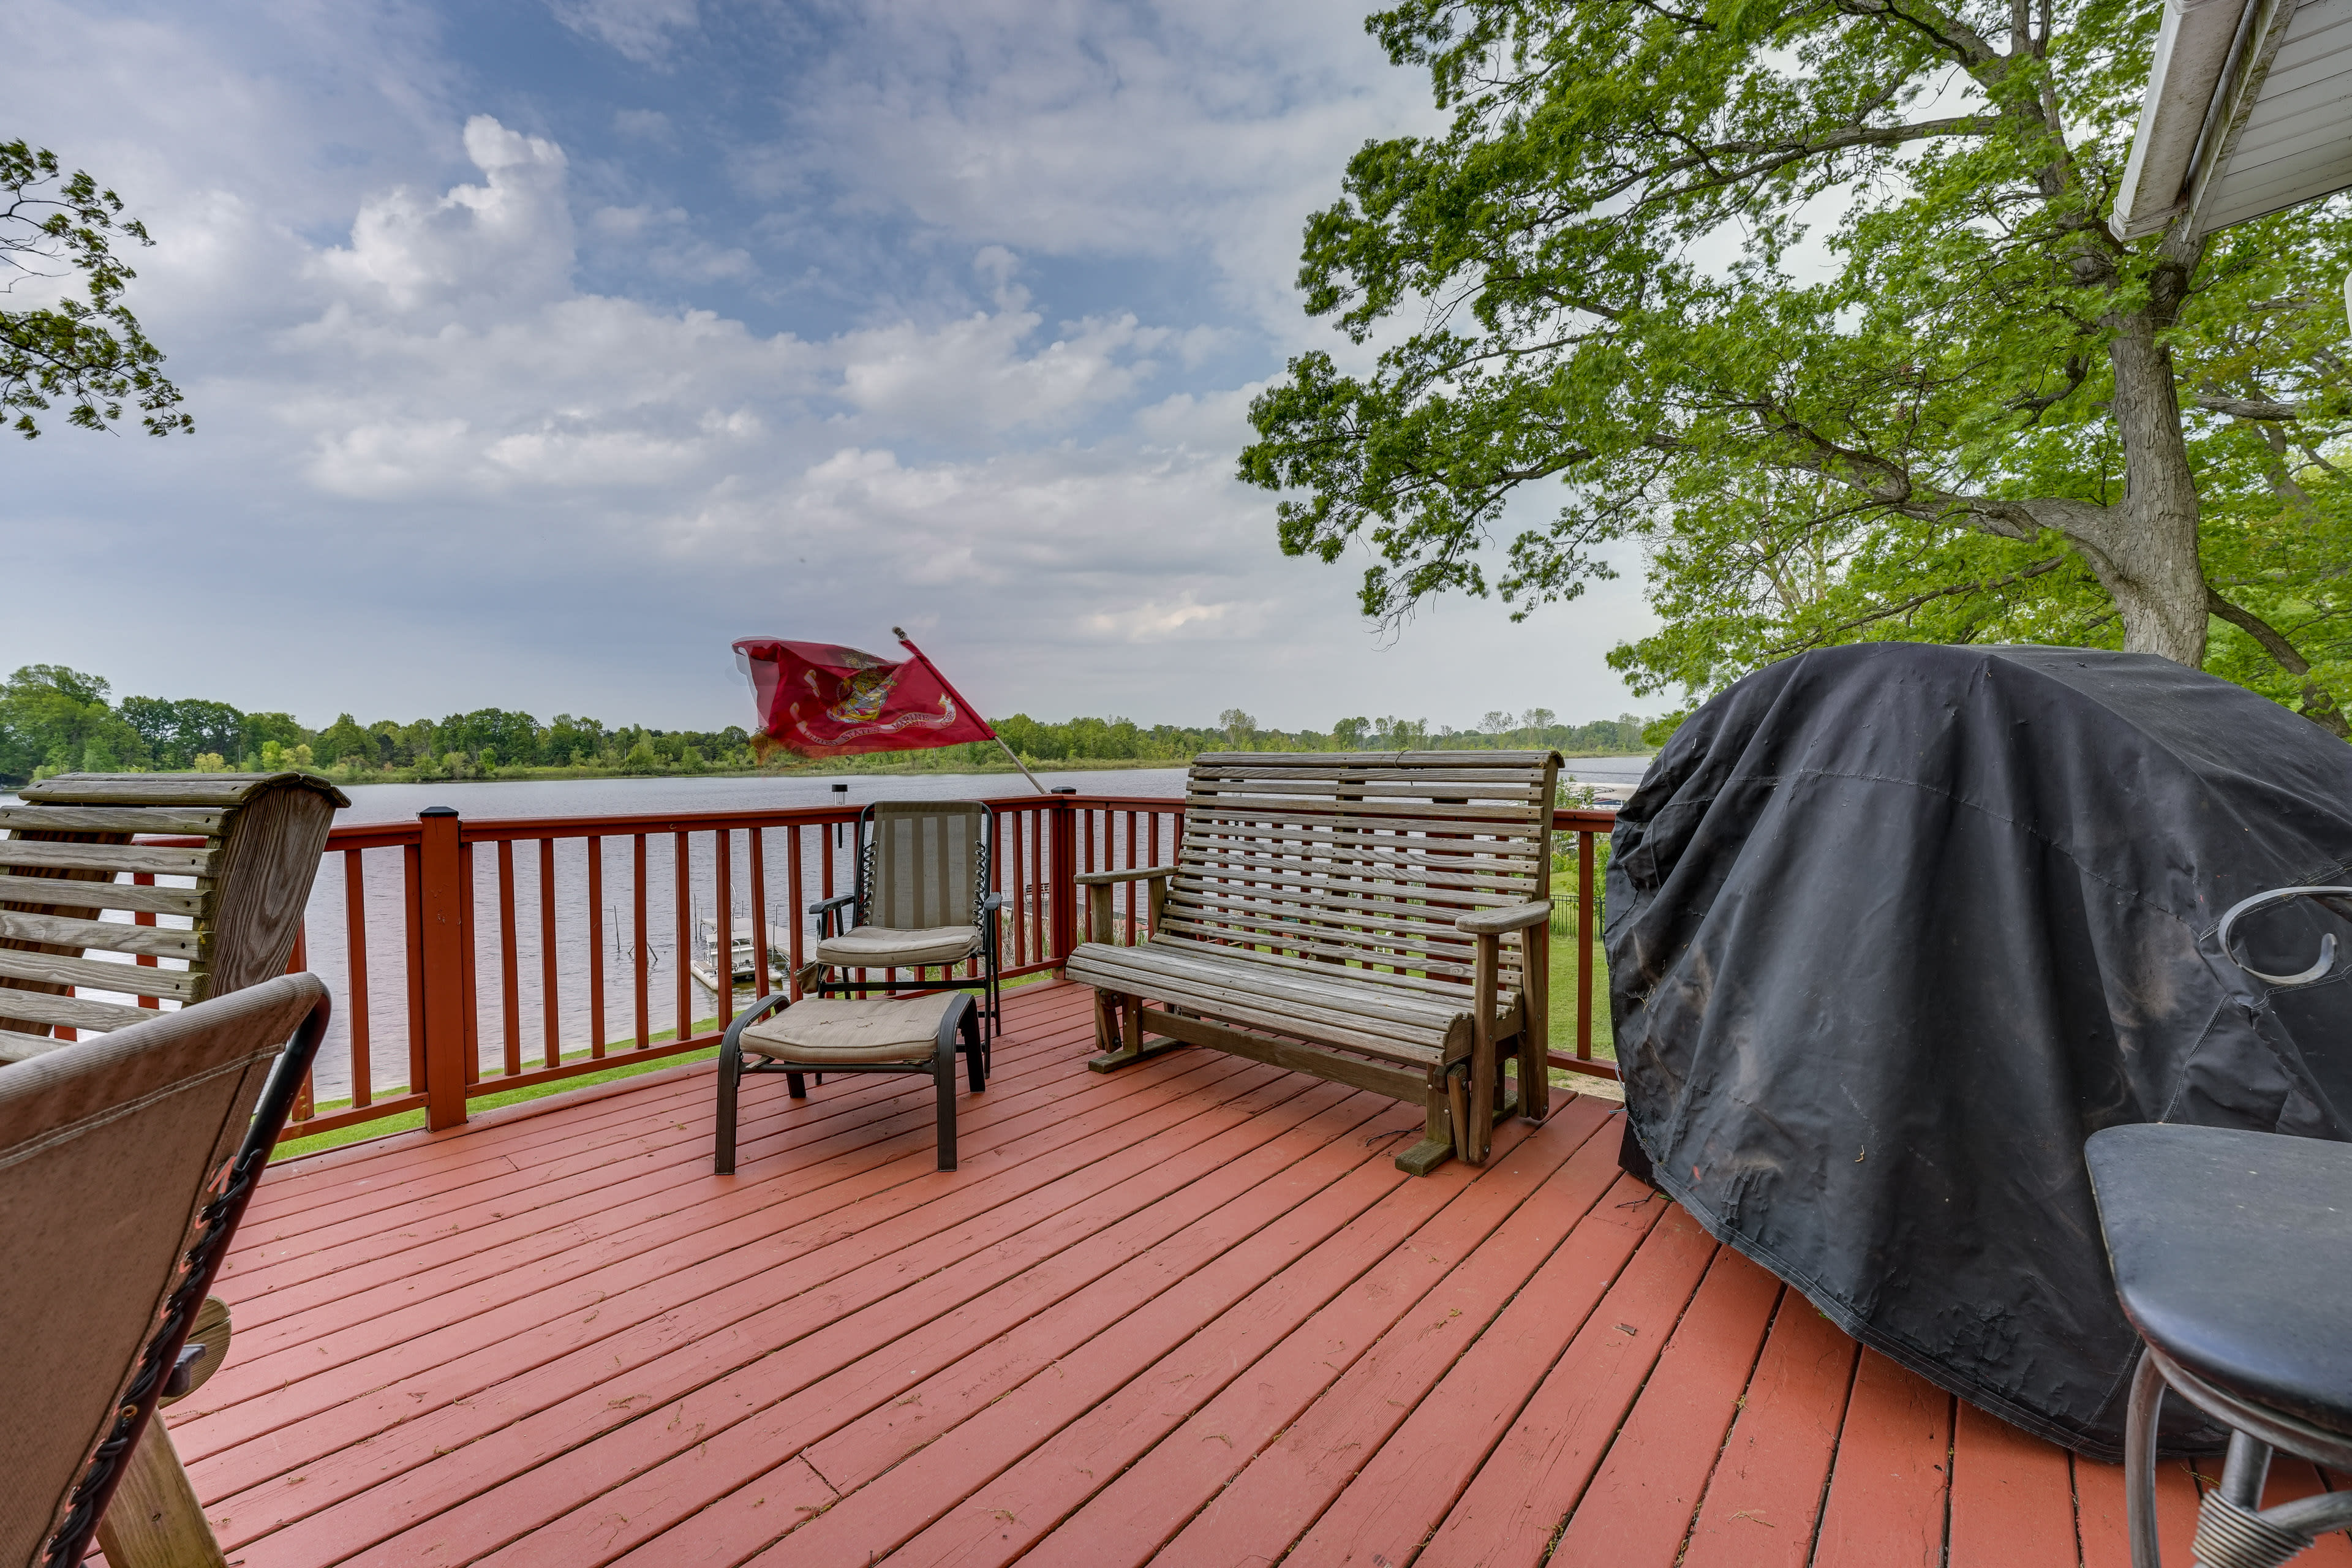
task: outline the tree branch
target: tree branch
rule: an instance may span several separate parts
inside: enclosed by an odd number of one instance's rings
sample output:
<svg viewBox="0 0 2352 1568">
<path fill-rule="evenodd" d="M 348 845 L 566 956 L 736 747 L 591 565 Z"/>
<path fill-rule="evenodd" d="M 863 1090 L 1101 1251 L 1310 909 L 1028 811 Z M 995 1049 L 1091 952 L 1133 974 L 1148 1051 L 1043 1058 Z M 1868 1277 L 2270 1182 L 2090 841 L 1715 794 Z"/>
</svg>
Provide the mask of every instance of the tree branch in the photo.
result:
<svg viewBox="0 0 2352 1568">
<path fill-rule="evenodd" d="M 2200 393 L 2194 400 L 2195 405 L 2205 410 L 2248 420 L 2290 421 L 2303 417 L 2307 410 L 2305 404 L 2228 397 Z"/>
<path fill-rule="evenodd" d="M 1941 599 L 1988 592 L 2014 584 L 2048 573 L 2063 564 L 2067 557 L 2061 555 L 2042 559 L 2005 576 L 1926 591 L 1893 605 L 1879 607 L 1822 630 L 1806 638 L 1769 650 L 1765 658 L 1774 659 L 1822 645 L 1827 638 L 1870 624 L 1905 615 L 1929 603 Z"/>
<path fill-rule="evenodd" d="M 2304 700 L 2301 714 L 2340 738 L 2352 740 L 2352 728 L 2332 696 L 2309 679 L 2310 666 L 2284 636 L 2253 613 L 2226 600 L 2209 585 L 2207 589 L 2207 607 L 2210 613 L 2244 631 L 2264 648 L 2285 673 L 2300 680 Z"/>
</svg>

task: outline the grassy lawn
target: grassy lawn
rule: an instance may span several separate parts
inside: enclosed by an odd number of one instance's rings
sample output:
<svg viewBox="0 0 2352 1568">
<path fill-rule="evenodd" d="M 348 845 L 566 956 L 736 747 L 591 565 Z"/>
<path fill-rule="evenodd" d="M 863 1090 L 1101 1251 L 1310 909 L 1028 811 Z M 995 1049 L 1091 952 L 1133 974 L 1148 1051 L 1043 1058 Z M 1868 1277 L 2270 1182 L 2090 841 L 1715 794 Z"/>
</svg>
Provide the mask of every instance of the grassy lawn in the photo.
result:
<svg viewBox="0 0 2352 1568">
<path fill-rule="evenodd" d="M 1572 1054 L 1575 1049 L 1577 1015 L 1580 1000 L 1578 992 L 1573 931 L 1566 938 L 1555 937 L 1551 952 L 1549 1042 L 1552 1051 Z M 1592 1049 L 1595 1057 L 1614 1060 L 1613 1036 L 1608 996 L 1608 971 L 1605 954 L 1596 938 L 1593 960 Z"/>
</svg>

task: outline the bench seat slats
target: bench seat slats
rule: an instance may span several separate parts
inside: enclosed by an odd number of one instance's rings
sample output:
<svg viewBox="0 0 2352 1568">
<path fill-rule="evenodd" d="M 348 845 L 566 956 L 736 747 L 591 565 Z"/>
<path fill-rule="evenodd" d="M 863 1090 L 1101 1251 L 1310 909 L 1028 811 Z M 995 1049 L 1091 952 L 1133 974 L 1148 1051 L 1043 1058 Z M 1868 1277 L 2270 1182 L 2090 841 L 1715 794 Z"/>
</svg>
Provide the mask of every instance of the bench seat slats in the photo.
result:
<svg viewBox="0 0 2352 1568">
<path fill-rule="evenodd" d="M 1338 987 L 1325 985 L 1284 995 L 1280 974 L 1246 963 L 1168 962 L 1154 943 L 1133 949 L 1089 943 L 1073 952 L 1069 972 L 1075 979 L 1146 995 L 1167 1005 L 1196 1008 L 1220 1019 L 1356 1048 L 1386 1060 L 1428 1068 L 1443 1062 L 1451 1020 L 1412 1023 L 1398 1010 L 1381 1013 L 1378 988 L 1343 1010 Z"/>
<path fill-rule="evenodd" d="M 37 1023 L 105 1031 L 124 1027 L 156 1016 L 152 1010 L 0 985 L 0 1016 Z"/>
<path fill-rule="evenodd" d="M 193 930 L 89 920 L 0 910 L 0 939 L 173 958 L 195 959 L 200 953 L 200 935 Z"/>
<path fill-rule="evenodd" d="M 1231 947 L 1172 937 L 1159 937 L 1132 949 L 1098 943 L 1113 952 L 1135 954 L 1133 962 L 1172 973 L 1198 973 L 1205 976 L 1237 971 L 1262 978 L 1269 994 L 1306 998 L 1324 995 L 1341 1007 L 1374 1013 L 1387 1012 L 1418 1026 L 1442 1030 L 1467 1013 L 1471 994 L 1468 987 L 1449 984 L 1434 991 L 1409 983 L 1412 978 L 1389 971 L 1318 963 L 1283 973 L 1269 973 L 1265 953 L 1238 954 Z"/>
<path fill-rule="evenodd" d="M 0 976 L 134 994 L 185 1000 L 194 996 L 202 978 L 201 972 L 115 963 L 18 950 L 0 949 Z"/>
<path fill-rule="evenodd" d="M 1384 959 L 1378 967 L 1365 963 L 1360 953 L 1339 962 L 1265 951 L 1261 948 L 1248 953 L 1250 963 L 1280 968 L 1312 976 L 1327 976 L 1336 973 L 1444 1000 L 1453 1006 L 1466 1008 L 1466 1003 L 1456 999 L 1466 997 L 1468 987 L 1463 981 L 1441 975 L 1432 975 L 1413 968 L 1391 965 Z M 1221 940 L 1173 939 L 1189 942 L 1192 946 L 1221 952 L 1235 951 Z"/>
<path fill-rule="evenodd" d="M 1327 941 L 1313 928 L 1278 922 L 1209 921 L 1189 912 L 1180 915 L 1171 908 L 1166 915 L 1164 928 L 1170 933 L 1208 942 L 1279 947 L 1284 952 L 1339 961 L 1360 960 L 1386 966 L 1412 969 L 1467 983 L 1473 976 L 1473 964 L 1398 942 L 1372 949 L 1367 943 L 1345 942 L 1342 932 Z"/>
<path fill-rule="evenodd" d="M 0 873 L 0 903 L 33 904 L 43 908 L 94 910 L 105 909 L 195 916 L 202 911 L 206 895 L 202 889 L 138 886 L 125 883 L 27 878 Z"/>
<path fill-rule="evenodd" d="M 203 878 L 209 877 L 215 856 L 212 850 L 120 844 L 29 841 L 15 837 L 0 842 L 0 869 L 29 868 L 78 869 Z"/>
</svg>

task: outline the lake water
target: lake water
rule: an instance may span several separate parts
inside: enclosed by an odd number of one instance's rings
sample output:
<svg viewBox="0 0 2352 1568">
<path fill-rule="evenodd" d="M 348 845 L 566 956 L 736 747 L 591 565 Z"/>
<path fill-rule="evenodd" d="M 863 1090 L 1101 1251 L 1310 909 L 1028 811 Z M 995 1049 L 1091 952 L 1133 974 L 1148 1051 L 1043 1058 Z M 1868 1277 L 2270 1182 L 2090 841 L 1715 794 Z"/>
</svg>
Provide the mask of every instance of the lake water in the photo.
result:
<svg viewBox="0 0 2352 1568">
<path fill-rule="evenodd" d="M 1034 793 L 1019 773 L 604 779 L 356 785 L 337 824 L 364 826 L 412 821 L 426 806 L 448 806 L 475 820 L 786 809 L 897 799 L 1003 798 Z M 548 861 L 535 843 L 520 844 L 507 870 L 515 894 L 513 1030 L 524 1071 L 543 1063 L 551 1021 L 559 1050 L 576 1053 L 593 1039 L 588 841 L 558 841 Z M 372 850 L 362 854 L 370 1076 L 375 1099 L 400 1092 L 411 1078 L 404 872 L 400 850 Z M 319 1058 L 314 1092 L 321 1101 L 348 1097 L 353 1079 L 344 855 L 335 854 L 322 864 L 307 909 L 308 963 L 335 994 L 338 1016 Z M 636 1036 L 636 844 L 631 837 L 602 840 L 599 875 L 604 1038 L 618 1048 Z M 644 845 L 646 1030 L 655 1036 L 674 1027 L 680 1011 L 675 839 L 656 833 Z M 498 850 L 474 847 L 476 984 L 480 1055 L 485 1077 L 502 1071 L 508 1030 Z M 809 827 L 762 834 L 769 922 L 784 933 L 796 920 L 811 942 L 814 923 L 791 895 L 788 841 L 796 830 L 810 898 L 829 885 L 845 891 L 851 884 L 847 837 Z M 1088 794 L 1179 799 L 1186 773 L 1173 768 L 1040 772 L 1040 781 Z M 1645 757 L 1570 759 L 1563 776 L 1597 786 L 1605 801 L 1639 783 Z M 687 841 L 688 927 L 710 914 L 717 847 L 707 832 Z M 751 931 L 749 835 L 737 832 L 730 839 L 734 930 Z M 550 1006 L 541 928 L 542 868 L 553 870 L 555 985 Z M 697 1021 L 716 1013 L 716 996 L 689 980 L 685 1010 Z M 1133 847 L 1138 864 L 1153 861 L 1149 829 Z M 1129 843 L 1121 837 L 1116 863 L 1128 864 Z"/>
</svg>

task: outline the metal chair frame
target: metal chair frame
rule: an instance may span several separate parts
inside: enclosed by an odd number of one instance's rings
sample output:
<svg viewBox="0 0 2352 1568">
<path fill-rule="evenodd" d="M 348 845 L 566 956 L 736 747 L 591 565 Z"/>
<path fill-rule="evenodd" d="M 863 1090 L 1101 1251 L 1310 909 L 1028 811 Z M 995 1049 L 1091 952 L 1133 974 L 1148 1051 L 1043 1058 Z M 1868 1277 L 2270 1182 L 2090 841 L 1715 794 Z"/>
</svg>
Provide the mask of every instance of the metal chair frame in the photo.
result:
<svg viewBox="0 0 2352 1568">
<path fill-rule="evenodd" d="M 986 810 L 975 869 L 974 921 L 982 935 L 981 974 L 976 981 L 957 982 L 949 964 L 947 979 L 938 982 L 924 979 L 919 968 L 911 980 L 825 978 L 832 965 L 815 966 L 814 979 L 802 983 L 803 991 L 811 994 L 862 994 L 876 991 L 887 992 L 979 988 L 976 1004 L 984 1039 L 992 1040 L 1002 1028 L 1002 986 L 998 913 L 1009 905 L 1008 895 L 990 889 L 998 829 L 997 813 Z M 807 912 L 818 919 L 820 942 L 864 923 L 873 903 L 877 853 L 872 828 L 876 803 L 870 803 L 858 815 L 853 848 L 854 890 L 812 903 Z"/>
<path fill-rule="evenodd" d="M 2279 1568 L 2326 1534 L 2352 1525 L 2352 1490 L 2331 1491 L 2264 1510 L 2259 1504 L 2274 1452 L 2283 1450 L 2342 1472 L 2352 1471 L 2352 1442 L 2286 1414 L 2249 1402 L 2200 1378 L 2151 1344 L 2145 1344 L 2131 1384 L 2126 1431 L 2126 1518 L 2134 1568 L 2161 1568 L 2156 1503 L 2157 1439 L 2163 1399 L 2169 1391 L 2231 1430 L 2221 1486 L 2201 1499 L 2192 1556 L 2200 1568 Z M 2255 979 L 2279 990 L 2312 984 L 2334 966 L 2336 944 L 2333 935 L 2324 936 L 2316 963 L 2293 974 L 2266 974 L 2238 958 L 2231 940 L 2239 921 L 2258 910 L 2296 898 L 2310 898 L 2340 914 L 2347 912 L 2352 887 L 2313 886 L 2274 889 L 2244 899 L 2224 912 L 2216 932 L 2223 954 Z"/>
<path fill-rule="evenodd" d="M 2288 1415 L 2248 1403 L 2201 1380 L 2152 1346 L 2145 1346 L 2135 1372 L 2127 1413 L 2126 1441 L 2126 1515 L 2134 1568 L 2161 1568 L 2156 1507 L 2157 1436 L 2163 1398 L 2168 1390 L 2232 1429 L 2221 1485 L 2200 1501 L 2193 1554 L 2198 1568 L 2278 1568 L 2313 1544 L 2318 1536 L 2352 1525 L 2352 1491 L 2331 1491 L 2262 1510 L 2260 1501 L 2274 1451 L 2284 1450 L 2340 1471 L 2352 1470 L 2352 1443 Z"/>
<path fill-rule="evenodd" d="M 743 1050 L 740 1039 L 748 1026 L 792 1005 L 788 992 L 777 991 L 733 1019 L 723 1036 L 719 1060 L 719 1073 L 714 1174 L 735 1173 L 740 1082 L 747 1075 L 783 1073 L 792 1100 L 807 1099 L 805 1078 L 814 1076 L 820 1083 L 824 1072 L 929 1074 L 934 1079 L 937 1099 L 938 1170 L 950 1173 L 957 1168 L 955 1099 L 956 1060 L 961 1045 L 971 1092 L 983 1091 L 991 1063 L 988 1044 L 979 1025 L 978 1009 L 968 992 L 941 1016 L 934 1057 L 929 1060 L 814 1064 L 780 1062 Z"/>
</svg>

